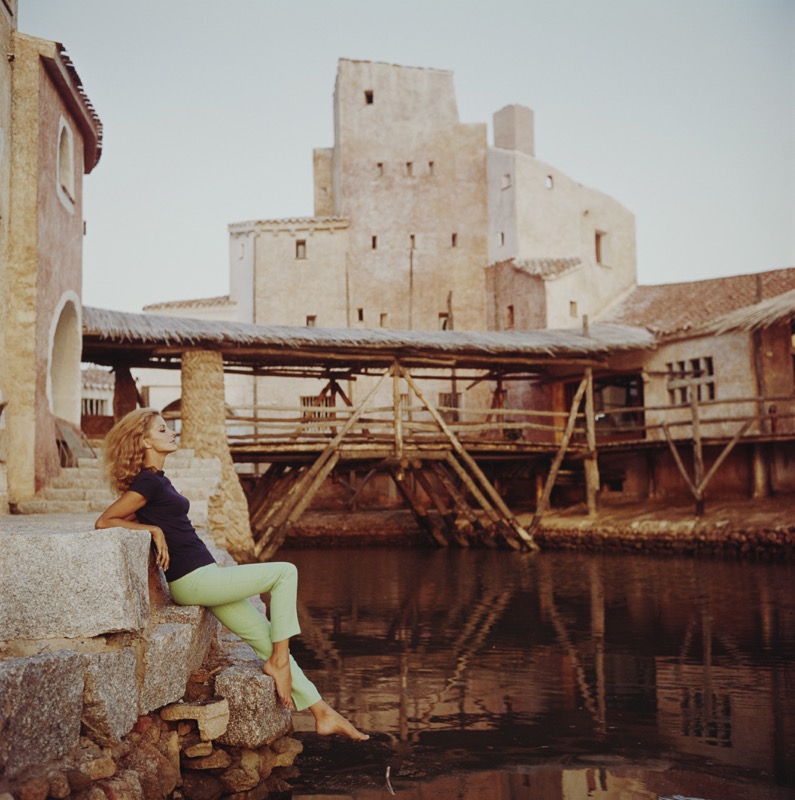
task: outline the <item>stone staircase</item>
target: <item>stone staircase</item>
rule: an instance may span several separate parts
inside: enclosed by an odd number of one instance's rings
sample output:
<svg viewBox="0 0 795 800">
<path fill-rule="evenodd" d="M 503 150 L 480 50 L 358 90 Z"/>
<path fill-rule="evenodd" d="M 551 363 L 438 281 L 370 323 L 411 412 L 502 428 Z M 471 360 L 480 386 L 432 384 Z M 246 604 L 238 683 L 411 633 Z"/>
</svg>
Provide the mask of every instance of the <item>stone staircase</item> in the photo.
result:
<svg viewBox="0 0 795 800">
<path fill-rule="evenodd" d="M 93 458 L 79 458 L 77 467 L 64 468 L 48 487 L 39 492 L 35 498 L 18 503 L 17 512 L 21 514 L 76 514 L 101 513 L 113 502 L 114 498 L 104 478 L 101 457 Z M 166 466 L 166 473 L 178 491 L 190 500 L 191 506 L 189 515 L 195 526 L 205 526 L 207 521 L 209 497 L 217 492 L 221 477 L 221 469 L 219 459 L 195 457 L 193 450 L 183 449 L 169 456 Z"/>
</svg>

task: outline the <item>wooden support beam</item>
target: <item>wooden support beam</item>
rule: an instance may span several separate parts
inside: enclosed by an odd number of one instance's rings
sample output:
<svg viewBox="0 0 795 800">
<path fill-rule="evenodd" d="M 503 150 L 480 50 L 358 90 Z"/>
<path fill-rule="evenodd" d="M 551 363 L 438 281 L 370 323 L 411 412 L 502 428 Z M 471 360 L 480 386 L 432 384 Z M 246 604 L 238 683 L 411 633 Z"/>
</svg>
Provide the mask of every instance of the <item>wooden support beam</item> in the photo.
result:
<svg viewBox="0 0 795 800">
<path fill-rule="evenodd" d="M 455 452 L 475 477 L 489 499 L 499 511 L 505 523 L 512 533 L 508 538 L 514 539 L 518 544 L 532 550 L 538 549 L 531 535 L 521 526 L 475 461 L 469 454 L 444 420 L 439 412 L 427 399 L 411 376 L 408 371 L 397 365 L 403 377 L 449 440 Z"/>
<path fill-rule="evenodd" d="M 338 453 L 334 453 L 314 475 L 307 486 L 302 486 L 305 482 L 306 476 L 304 476 L 304 481 L 297 481 L 293 488 L 301 485 L 304 491 L 293 495 L 298 498 L 289 508 L 284 518 L 278 525 L 269 527 L 255 546 L 255 556 L 261 561 L 268 561 L 282 545 L 290 529 L 295 523 L 312 500 L 320 487 L 337 464 L 339 457 Z"/>
<path fill-rule="evenodd" d="M 448 538 L 454 540 L 457 545 L 464 548 L 469 547 L 469 541 L 466 536 L 456 523 L 456 516 L 453 510 L 453 506 L 448 507 L 442 502 L 437 488 L 433 484 L 420 461 L 412 461 L 412 472 L 420 486 L 430 499 L 447 528 Z"/>
<path fill-rule="evenodd" d="M 690 386 L 690 403 L 692 419 L 693 447 L 694 475 L 694 482 L 696 489 L 696 516 L 703 516 L 704 512 L 704 498 L 702 484 L 704 473 L 703 451 L 700 426 L 697 391 L 696 386 Z"/>
<path fill-rule="evenodd" d="M 693 495 L 695 500 L 698 496 L 698 491 L 687 472 L 678 451 L 669 429 L 667 423 L 662 423 L 662 429 L 671 452 L 679 471 Z"/>
<path fill-rule="evenodd" d="M 447 492 L 450 498 L 457 515 L 455 522 L 456 527 L 461 529 L 471 539 L 489 546 L 494 546 L 493 530 L 484 525 L 477 513 L 471 508 L 464 495 L 455 484 L 442 463 L 438 461 L 434 461 L 429 464 L 431 470 Z"/>
<path fill-rule="evenodd" d="M 515 549 L 520 549 L 521 543 L 513 534 L 512 530 L 505 519 L 500 516 L 461 463 L 457 459 L 455 453 L 449 452 L 446 461 L 457 475 L 469 492 L 481 507 L 490 523 L 490 535 L 494 536 L 499 534 L 509 546 Z"/>
<path fill-rule="evenodd" d="M 427 509 L 416 494 L 408 485 L 403 472 L 393 467 L 388 470 L 398 490 L 408 505 L 421 529 L 425 531 L 430 541 L 438 547 L 447 547 L 449 543 L 438 521 L 430 516 Z"/>
<path fill-rule="evenodd" d="M 539 502 L 529 527 L 529 531 L 531 535 L 537 528 L 551 496 L 552 490 L 575 427 L 578 409 L 587 387 L 587 377 L 582 379 L 573 399 L 566 426 L 557 452 L 553 461 Z"/>
<path fill-rule="evenodd" d="M 585 370 L 585 376 L 587 382 L 585 396 L 586 443 L 588 452 L 584 463 L 587 507 L 589 516 L 595 516 L 598 509 L 598 496 L 600 485 L 600 480 L 597 455 L 595 415 L 593 381 L 593 372 L 590 367 Z"/>
</svg>

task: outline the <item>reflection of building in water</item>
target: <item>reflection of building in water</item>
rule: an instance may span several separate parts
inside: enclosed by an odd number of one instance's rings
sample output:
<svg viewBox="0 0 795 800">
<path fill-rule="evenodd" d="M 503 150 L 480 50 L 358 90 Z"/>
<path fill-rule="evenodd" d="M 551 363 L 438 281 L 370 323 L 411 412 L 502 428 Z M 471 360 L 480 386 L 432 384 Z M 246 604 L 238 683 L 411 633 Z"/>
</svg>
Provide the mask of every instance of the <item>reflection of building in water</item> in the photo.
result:
<svg viewBox="0 0 795 800">
<path fill-rule="evenodd" d="M 775 720 L 773 711 L 776 704 L 772 685 L 775 679 L 771 671 L 750 665 L 717 666 L 713 664 L 682 664 L 669 659 L 656 659 L 659 732 L 674 743 L 677 750 L 713 760 L 770 772 L 774 769 L 775 744 L 774 740 Z"/>
<path fill-rule="evenodd" d="M 502 554 L 424 555 L 409 562 L 399 556 L 357 555 L 357 570 L 347 573 L 348 605 L 336 606 L 329 620 L 328 572 L 334 570 L 334 553 L 324 553 L 322 560 L 298 560 L 302 578 L 302 635 L 296 642 L 302 664 L 310 666 L 321 690 L 360 712 L 357 721 L 365 728 L 392 732 L 397 742 L 435 747 L 486 748 L 508 730 L 513 746 L 533 756 L 573 749 L 614 767 L 606 774 L 586 768 L 557 771 L 539 797 L 564 800 L 584 798 L 645 798 L 641 770 L 634 773 L 617 753 L 631 752 L 665 758 L 665 772 L 680 755 L 775 776 L 780 786 L 795 778 L 787 761 L 795 740 L 795 702 L 789 689 L 795 669 L 779 655 L 792 652 L 792 635 L 776 611 L 790 594 L 791 570 L 756 569 L 758 565 L 713 562 L 707 567 L 669 560 L 546 555 L 524 563 Z M 682 772 L 672 773 L 653 784 L 661 796 L 683 794 Z M 700 775 L 702 797 L 720 797 L 721 776 Z M 525 784 L 538 791 L 535 770 Z"/>
</svg>

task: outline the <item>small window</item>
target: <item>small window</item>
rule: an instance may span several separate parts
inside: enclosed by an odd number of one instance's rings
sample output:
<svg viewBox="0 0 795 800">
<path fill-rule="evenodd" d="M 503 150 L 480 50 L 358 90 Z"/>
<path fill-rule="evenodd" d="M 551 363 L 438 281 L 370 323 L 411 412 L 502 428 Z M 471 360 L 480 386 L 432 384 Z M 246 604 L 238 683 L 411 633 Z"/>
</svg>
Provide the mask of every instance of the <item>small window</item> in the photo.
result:
<svg viewBox="0 0 795 800">
<path fill-rule="evenodd" d="M 458 246 L 458 234 L 454 232 L 451 237 L 451 247 L 455 248 L 456 247 Z"/>
<path fill-rule="evenodd" d="M 295 253 L 295 259 L 306 259 L 307 255 L 306 240 L 296 240 Z"/>
<path fill-rule="evenodd" d="M 429 174 L 432 175 L 434 174 L 434 161 L 430 161 L 429 160 L 428 165 Z"/>
<path fill-rule="evenodd" d="M 499 235 L 499 246 L 501 247 L 505 245 L 505 234 L 506 233 L 502 232 Z"/>
<path fill-rule="evenodd" d="M 384 173 L 384 163 L 382 162 L 378 162 L 376 166 L 377 166 L 377 173 L 378 177 L 383 177 Z"/>
<path fill-rule="evenodd" d="M 546 176 L 546 180 L 545 182 L 546 188 L 550 190 L 554 188 L 554 180 L 552 175 L 548 175 Z"/>
<path fill-rule="evenodd" d="M 380 327 L 387 327 L 388 319 L 388 313 L 386 312 L 381 312 L 380 315 L 379 321 Z"/>
<path fill-rule="evenodd" d="M 410 250 L 414 250 L 416 246 L 416 238 L 414 234 L 410 234 Z"/>
<path fill-rule="evenodd" d="M 459 412 L 461 396 L 459 392 L 441 392 L 439 395 L 439 410 L 446 422 L 459 422 Z"/>
<path fill-rule="evenodd" d="M 362 308 L 358 308 L 357 311 L 357 319 L 360 323 L 364 321 L 364 309 Z"/>
<path fill-rule="evenodd" d="M 690 401 L 690 390 L 694 390 L 697 401 L 710 401 L 716 399 L 716 386 L 714 376 L 714 363 L 712 356 L 693 358 L 688 361 L 667 362 L 666 366 L 668 374 L 667 390 L 670 405 L 687 405 Z"/>
<path fill-rule="evenodd" d="M 569 305 L 570 315 L 571 317 L 576 318 L 578 315 L 578 305 L 576 301 L 570 301 Z"/>
<path fill-rule="evenodd" d="M 438 316 L 440 330 L 449 330 L 449 312 L 440 312 Z"/>
<path fill-rule="evenodd" d="M 603 264 L 604 262 L 606 238 L 606 234 L 601 231 L 595 231 L 595 256 L 597 264 Z"/>
<path fill-rule="evenodd" d="M 371 249 L 374 249 L 373 250 L 377 249 L 377 237 L 378 236 L 374 235 L 371 238 Z"/>
<path fill-rule="evenodd" d="M 413 162 L 406 162 L 406 174 L 409 178 L 413 176 Z"/>
<path fill-rule="evenodd" d="M 506 314 L 505 325 L 506 329 L 513 329 L 515 326 L 515 310 L 513 304 L 507 306 L 506 310 Z"/>
<path fill-rule="evenodd" d="M 306 327 L 316 327 L 316 315 L 307 315 L 306 318 Z"/>
<path fill-rule="evenodd" d="M 364 92 L 365 100 L 366 105 L 372 105 L 374 102 L 374 90 L 365 90 Z"/>
<path fill-rule="evenodd" d="M 506 173 L 502 175 L 501 188 L 505 190 L 511 187 L 512 183 L 511 181 L 511 177 L 510 173 Z"/>
</svg>

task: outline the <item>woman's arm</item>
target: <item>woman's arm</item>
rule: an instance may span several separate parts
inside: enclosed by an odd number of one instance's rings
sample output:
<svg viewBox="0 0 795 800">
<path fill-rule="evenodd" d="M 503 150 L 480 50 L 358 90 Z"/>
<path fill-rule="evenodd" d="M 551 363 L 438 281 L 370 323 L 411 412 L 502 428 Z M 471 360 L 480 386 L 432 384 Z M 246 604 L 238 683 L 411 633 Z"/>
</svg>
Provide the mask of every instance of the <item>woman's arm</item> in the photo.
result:
<svg viewBox="0 0 795 800">
<path fill-rule="evenodd" d="M 101 529 L 119 527 L 136 530 L 146 530 L 150 532 L 156 551 L 156 563 L 164 570 L 168 569 L 169 563 L 169 554 L 164 534 L 160 527 L 137 522 L 136 512 L 146 504 L 146 498 L 138 492 L 127 491 L 102 513 L 95 523 L 95 529 Z"/>
</svg>

